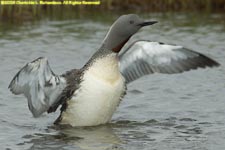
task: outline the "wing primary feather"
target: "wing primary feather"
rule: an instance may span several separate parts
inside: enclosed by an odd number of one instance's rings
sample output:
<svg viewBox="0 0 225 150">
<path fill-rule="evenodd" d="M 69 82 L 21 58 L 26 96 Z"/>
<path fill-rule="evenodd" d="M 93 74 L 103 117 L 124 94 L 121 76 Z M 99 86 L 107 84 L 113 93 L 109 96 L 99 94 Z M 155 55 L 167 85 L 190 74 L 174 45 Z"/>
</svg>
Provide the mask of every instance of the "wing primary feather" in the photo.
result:
<svg viewBox="0 0 225 150">
<path fill-rule="evenodd" d="M 181 46 L 171 45 L 162 43 L 140 40 L 142 41 L 136 41 L 133 43 L 119 55 L 119 57 L 121 72 L 124 76 L 128 83 L 137 79 L 145 75 L 155 73 L 155 72 L 162 73 L 170 74 L 179 73 L 186 71 L 193 70 L 199 68 L 214 67 L 219 66 L 219 63 L 204 55 L 195 51 L 184 48 Z"/>
<path fill-rule="evenodd" d="M 57 98 L 61 93 L 66 86 L 66 82 L 64 78 L 54 74 L 49 65 L 47 58 L 41 57 L 39 57 L 31 62 L 26 64 L 13 78 L 8 87 L 12 93 L 17 94 L 22 94 L 27 98 L 28 102 L 28 106 L 34 117 L 39 117 L 42 113 L 46 112 L 49 107 L 58 100 L 57 99 Z"/>
</svg>

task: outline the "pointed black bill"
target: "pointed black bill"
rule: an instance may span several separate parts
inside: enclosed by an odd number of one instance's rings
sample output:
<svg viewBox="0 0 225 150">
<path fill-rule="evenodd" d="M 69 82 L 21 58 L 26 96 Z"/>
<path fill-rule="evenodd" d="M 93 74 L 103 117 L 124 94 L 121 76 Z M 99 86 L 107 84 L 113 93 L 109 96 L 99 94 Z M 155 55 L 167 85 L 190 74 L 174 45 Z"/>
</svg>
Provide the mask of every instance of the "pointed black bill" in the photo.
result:
<svg viewBox="0 0 225 150">
<path fill-rule="evenodd" d="M 158 23 L 158 21 L 147 21 L 139 24 L 138 25 L 142 27 L 155 24 L 156 23 Z"/>
</svg>

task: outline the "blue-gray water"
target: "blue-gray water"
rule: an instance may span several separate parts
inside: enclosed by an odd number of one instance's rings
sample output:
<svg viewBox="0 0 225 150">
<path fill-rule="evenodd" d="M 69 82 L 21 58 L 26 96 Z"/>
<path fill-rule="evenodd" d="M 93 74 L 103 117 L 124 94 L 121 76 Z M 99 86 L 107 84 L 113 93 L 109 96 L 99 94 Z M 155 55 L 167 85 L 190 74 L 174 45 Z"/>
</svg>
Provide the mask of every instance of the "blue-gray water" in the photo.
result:
<svg viewBox="0 0 225 150">
<path fill-rule="evenodd" d="M 91 19 L 81 19 L 54 21 L 47 19 L 32 24 L 28 23 L 18 27 L 11 25 L 0 30 L 0 71 L 1 75 L 0 86 L 0 144 L 1 149 L 34 149 L 99 150 L 135 150 L 139 149 L 144 150 L 154 149 L 161 150 L 188 149 L 195 150 L 220 150 L 225 149 L 225 54 L 225 31 L 224 16 L 221 14 L 204 15 L 198 14 L 187 15 L 178 13 L 167 16 L 161 14 L 143 15 L 147 18 L 161 22 L 151 27 L 146 27 L 136 34 L 131 40 L 144 39 L 181 45 L 205 54 L 218 61 L 222 65 L 217 68 L 200 69 L 180 74 L 172 75 L 153 74 L 142 78 L 129 85 L 127 94 L 113 116 L 112 123 L 96 127 L 82 128 L 60 127 L 56 127 L 52 125 L 59 113 L 47 115 L 46 114 L 37 119 L 33 118 L 28 109 L 26 99 L 22 96 L 16 96 L 10 93 L 7 87 L 10 81 L 17 71 L 28 62 L 33 60 L 38 57 L 43 56 L 47 57 L 54 72 L 60 74 L 73 68 L 78 68 L 82 66 L 98 48 L 110 25 L 117 16 L 105 16 L 108 21 Z"/>
</svg>

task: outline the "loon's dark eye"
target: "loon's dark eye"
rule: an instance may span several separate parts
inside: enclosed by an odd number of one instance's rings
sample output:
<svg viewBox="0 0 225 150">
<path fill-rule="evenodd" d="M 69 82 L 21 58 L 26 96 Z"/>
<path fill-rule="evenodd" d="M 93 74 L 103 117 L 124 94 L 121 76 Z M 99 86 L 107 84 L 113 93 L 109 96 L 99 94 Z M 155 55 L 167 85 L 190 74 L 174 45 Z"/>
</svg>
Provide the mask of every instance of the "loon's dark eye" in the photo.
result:
<svg viewBox="0 0 225 150">
<path fill-rule="evenodd" d="M 134 21 L 132 20 L 129 21 L 130 24 L 134 24 Z"/>
</svg>

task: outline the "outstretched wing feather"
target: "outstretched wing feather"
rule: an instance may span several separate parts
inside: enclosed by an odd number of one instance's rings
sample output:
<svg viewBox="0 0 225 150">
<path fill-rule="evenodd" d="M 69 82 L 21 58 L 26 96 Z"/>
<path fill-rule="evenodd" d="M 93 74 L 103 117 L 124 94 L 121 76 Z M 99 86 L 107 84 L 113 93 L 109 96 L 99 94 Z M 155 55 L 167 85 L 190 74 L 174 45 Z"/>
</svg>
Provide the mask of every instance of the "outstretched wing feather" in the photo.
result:
<svg viewBox="0 0 225 150">
<path fill-rule="evenodd" d="M 40 116 L 43 112 L 47 111 L 50 106 L 57 101 L 59 96 L 63 90 L 66 86 L 66 80 L 61 76 L 55 75 L 52 71 L 46 58 L 41 57 L 25 65 L 15 76 L 11 82 L 9 86 L 9 89 L 15 94 L 24 94 L 25 96 L 28 100 L 28 106 L 34 117 L 36 117 Z"/>
<path fill-rule="evenodd" d="M 179 73 L 193 69 L 209 67 L 217 66 L 219 65 L 217 62 L 206 56 L 197 52 L 187 49 L 181 46 L 170 45 L 156 42 L 144 41 L 135 41 L 131 46 L 126 49 L 119 55 L 120 67 L 121 72 L 125 78 L 128 83 L 133 81 L 145 75 L 151 74 L 156 72 L 161 73 L 170 74 Z"/>
</svg>

